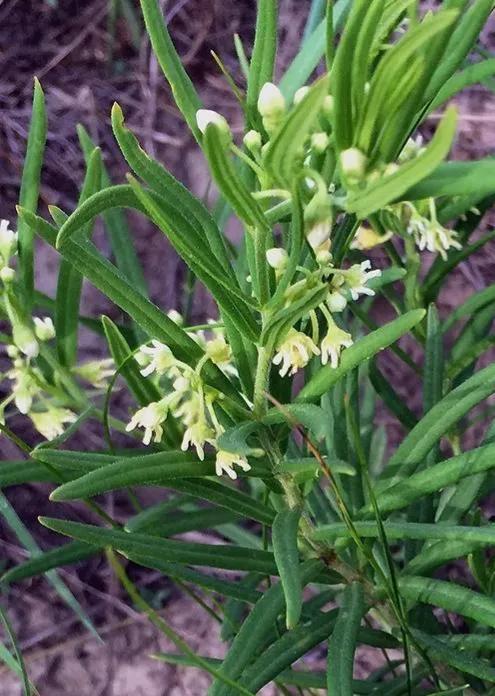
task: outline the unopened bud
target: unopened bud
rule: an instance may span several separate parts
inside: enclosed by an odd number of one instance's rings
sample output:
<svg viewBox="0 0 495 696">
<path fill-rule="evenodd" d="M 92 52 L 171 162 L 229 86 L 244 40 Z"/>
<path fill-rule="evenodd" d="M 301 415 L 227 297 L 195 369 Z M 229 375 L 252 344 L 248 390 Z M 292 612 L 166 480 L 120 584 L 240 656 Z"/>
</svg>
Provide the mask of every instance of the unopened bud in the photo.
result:
<svg viewBox="0 0 495 696">
<path fill-rule="evenodd" d="M 254 130 L 249 130 L 245 135 L 243 139 L 244 144 L 247 149 L 252 153 L 256 153 L 260 152 L 262 146 L 262 142 L 261 135 L 258 131 Z"/>
<path fill-rule="evenodd" d="M 39 352 L 39 346 L 33 331 L 28 327 L 22 324 L 17 324 L 13 326 L 13 339 L 15 344 L 24 355 L 29 358 L 34 358 L 38 356 Z"/>
<path fill-rule="evenodd" d="M 52 319 L 50 317 L 46 317 L 42 319 L 38 317 L 34 318 L 35 333 L 37 338 L 41 341 L 48 341 L 55 337 L 55 330 Z"/>
<path fill-rule="evenodd" d="M 306 234 L 307 240 L 312 249 L 316 250 L 329 239 L 331 228 L 331 219 L 317 222 Z"/>
<path fill-rule="evenodd" d="M 341 312 L 345 309 L 347 304 L 347 299 L 341 294 L 336 290 L 328 294 L 326 301 L 328 307 L 331 312 Z"/>
<path fill-rule="evenodd" d="M 296 105 L 300 103 L 305 97 L 307 95 L 309 91 L 309 87 L 308 86 L 305 86 L 301 87 L 295 92 L 293 100 L 294 105 Z"/>
<path fill-rule="evenodd" d="M 327 133 L 323 132 L 316 132 L 311 137 L 311 147 L 313 151 L 317 154 L 323 154 L 326 150 L 328 148 L 329 140 Z"/>
<path fill-rule="evenodd" d="M 364 177 L 366 169 L 367 159 L 365 155 L 357 148 L 350 148 L 340 153 L 340 160 L 342 172 L 347 180 L 356 182 L 360 181 Z"/>
<path fill-rule="evenodd" d="M 272 83 L 269 82 L 264 84 L 259 94 L 257 105 L 259 113 L 262 117 L 264 126 L 268 133 L 274 132 L 279 126 L 285 114 L 286 108 L 285 98 L 278 87 Z"/>
<path fill-rule="evenodd" d="M 196 119 L 198 127 L 202 134 L 205 134 L 206 130 L 209 125 L 213 125 L 219 129 L 222 133 L 230 139 L 231 137 L 231 130 L 225 118 L 216 111 L 204 109 L 201 109 L 196 112 Z"/>
<path fill-rule="evenodd" d="M 15 277 L 15 270 L 7 266 L 4 266 L 0 271 L 0 277 L 3 282 L 7 284 L 12 282 L 13 281 Z"/>
<path fill-rule="evenodd" d="M 177 311 L 173 309 L 172 309 L 167 312 L 168 319 L 169 318 L 170 319 L 176 324 L 180 326 L 183 325 L 184 321 L 182 315 Z"/>
<path fill-rule="evenodd" d="M 288 260 L 288 256 L 286 250 L 281 248 L 272 248 L 267 250 L 266 255 L 267 261 L 270 266 L 277 271 L 281 271 L 285 269 Z"/>
</svg>

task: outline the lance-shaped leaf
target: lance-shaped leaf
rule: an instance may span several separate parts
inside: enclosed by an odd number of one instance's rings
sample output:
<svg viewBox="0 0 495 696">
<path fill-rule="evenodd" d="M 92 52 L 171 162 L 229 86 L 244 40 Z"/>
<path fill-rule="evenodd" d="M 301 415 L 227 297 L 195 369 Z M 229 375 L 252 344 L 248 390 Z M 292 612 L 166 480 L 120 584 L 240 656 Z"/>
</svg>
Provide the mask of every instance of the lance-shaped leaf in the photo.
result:
<svg viewBox="0 0 495 696">
<path fill-rule="evenodd" d="M 47 131 L 47 121 L 44 95 L 39 81 L 35 78 L 31 122 L 29 130 L 26 154 L 23 169 L 19 199 L 19 205 L 33 213 L 37 211 L 41 171 Z M 17 227 L 19 251 L 19 268 L 24 298 L 30 307 L 33 301 L 34 280 L 33 241 L 34 232 L 30 225 L 20 215 Z"/>
<path fill-rule="evenodd" d="M 491 597 L 485 596 L 454 583 L 416 576 L 404 577 L 399 580 L 399 589 L 402 596 L 411 602 L 429 604 L 472 619 L 486 626 L 495 627 L 495 602 Z"/>
<path fill-rule="evenodd" d="M 379 352 L 392 344 L 407 333 L 425 317 L 425 310 L 417 309 L 409 312 L 362 338 L 342 352 L 339 366 L 335 369 L 328 365 L 320 368 L 313 376 L 299 394 L 296 401 L 314 401 L 326 392 L 346 374 Z"/>
<path fill-rule="evenodd" d="M 102 550 L 102 546 L 92 545 L 83 542 L 75 541 L 54 549 L 41 553 L 33 558 L 17 565 L 5 573 L 0 578 L 1 583 L 6 584 L 38 576 L 51 570 L 87 559 L 97 554 Z"/>
<path fill-rule="evenodd" d="M 52 530 L 90 544 L 110 546 L 125 555 L 134 554 L 142 559 L 159 560 L 166 558 L 168 562 L 236 570 L 257 571 L 261 573 L 277 574 L 277 570 L 272 553 L 234 546 L 221 546 L 164 539 L 140 533 L 133 533 L 56 519 L 41 517 L 40 523 Z"/>
<path fill-rule="evenodd" d="M 421 200 L 428 197 L 442 197 L 469 196 L 472 204 L 494 193 L 495 189 L 494 179 L 495 175 L 495 158 L 486 158 L 481 160 L 466 162 L 455 161 L 442 163 L 427 176 L 407 190 L 403 197 L 407 200 Z"/>
<path fill-rule="evenodd" d="M 159 5 L 158 0 L 141 0 L 141 6 L 148 34 L 151 40 L 154 52 L 161 68 L 172 90 L 175 102 L 182 113 L 189 127 L 197 140 L 201 143 L 201 135 L 196 122 L 196 112 L 202 105 L 198 95 L 180 60 L 169 34 Z"/>
<path fill-rule="evenodd" d="M 354 692 L 352 682 L 354 663 L 354 656 L 358 640 L 358 633 L 361 621 L 365 611 L 365 607 L 363 586 L 357 582 L 352 582 L 343 593 L 343 600 L 328 647 L 327 687 L 328 693 L 332 696 L 346 696 Z"/>
<path fill-rule="evenodd" d="M 222 672 L 231 679 L 237 679 L 256 654 L 265 646 L 267 641 L 272 634 L 274 624 L 283 608 L 285 600 L 282 587 L 280 583 L 273 586 L 263 594 L 243 623 L 222 664 Z M 320 561 L 312 560 L 304 563 L 301 568 L 301 581 L 304 585 L 316 578 L 322 567 Z M 225 690 L 219 681 L 215 681 L 209 691 L 209 696 L 224 696 Z"/>
<path fill-rule="evenodd" d="M 302 589 L 299 566 L 298 537 L 298 530 L 301 514 L 301 510 L 297 508 L 284 510 L 277 513 L 272 526 L 272 538 L 273 552 L 283 587 L 286 605 L 286 625 L 289 630 L 296 626 L 300 618 L 302 605 Z"/>
<path fill-rule="evenodd" d="M 405 477 L 414 471 L 431 449 L 450 428 L 472 408 L 490 395 L 495 391 L 495 365 L 491 365 L 477 373 L 453 390 L 439 402 L 434 405 L 405 438 L 390 459 L 384 474 L 387 478 L 386 486 L 396 482 L 396 477 Z M 379 486 L 382 491 L 384 486 Z"/>
<path fill-rule="evenodd" d="M 75 363 L 77 358 L 78 340 L 79 311 L 83 277 L 66 259 L 62 259 L 60 264 L 57 284 L 55 314 L 55 329 L 57 344 L 57 352 L 61 364 L 71 368 Z M 84 182 L 79 198 L 79 205 L 101 188 L 101 150 L 95 147 L 89 158 Z M 91 223 L 84 228 L 83 234 L 89 237 L 92 230 Z"/>
</svg>

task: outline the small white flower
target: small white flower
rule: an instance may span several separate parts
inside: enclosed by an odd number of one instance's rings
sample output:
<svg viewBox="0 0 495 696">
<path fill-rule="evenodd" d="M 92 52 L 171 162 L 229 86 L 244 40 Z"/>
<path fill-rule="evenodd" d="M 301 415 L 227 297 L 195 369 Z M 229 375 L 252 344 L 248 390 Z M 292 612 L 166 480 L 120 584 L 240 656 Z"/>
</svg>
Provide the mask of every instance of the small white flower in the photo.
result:
<svg viewBox="0 0 495 696">
<path fill-rule="evenodd" d="M 55 337 L 55 330 L 53 322 L 51 318 L 47 316 L 43 318 L 35 317 L 33 318 L 34 324 L 36 337 L 41 341 L 49 341 Z"/>
<path fill-rule="evenodd" d="M 143 345 L 138 352 L 140 356 L 144 356 L 150 361 L 148 365 L 140 371 L 142 375 L 146 377 L 155 372 L 160 376 L 166 373 L 175 365 L 176 361 L 172 352 L 168 346 L 156 340 L 152 340 L 152 346 Z"/>
<path fill-rule="evenodd" d="M 154 442 L 160 442 L 163 435 L 163 429 L 161 424 L 165 421 L 168 413 L 168 406 L 166 400 L 163 399 L 158 402 L 153 402 L 138 410 L 134 415 L 126 427 L 126 431 L 129 432 L 139 427 L 144 428 L 143 444 L 149 445 L 153 436 Z"/>
<path fill-rule="evenodd" d="M 274 365 L 282 365 L 279 373 L 282 377 L 288 375 L 293 375 L 301 368 L 306 366 L 313 355 L 319 355 L 320 351 L 311 338 L 300 332 L 292 328 L 277 347 L 277 352 L 273 360 Z"/>
<path fill-rule="evenodd" d="M 107 383 L 107 380 L 113 376 L 115 372 L 115 366 L 112 358 L 108 358 L 102 360 L 92 361 L 85 363 L 74 368 L 74 372 L 80 377 L 98 389 L 105 388 Z"/>
<path fill-rule="evenodd" d="M 288 259 L 288 255 L 286 250 L 282 248 L 278 248 L 274 247 L 267 250 L 266 253 L 266 258 L 268 263 L 270 267 L 278 271 L 283 271 L 287 264 Z"/>
<path fill-rule="evenodd" d="M 271 82 L 265 83 L 260 91 L 257 104 L 258 110 L 262 117 L 271 119 L 275 117 L 280 118 L 284 114 L 286 106 L 285 99 L 279 88 Z"/>
<path fill-rule="evenodd" d="M 225 118 L 216 111 L 204 109 L 201 109 L 196 112 L 196 121 L 199 129 L 203 135 L 210 124 L 214 125 L 220 129 L 224 134 L 230 134 L 230 128 Z"/>
<path fill-rule="evenodd" d="M 233 480 L 237 479 L 237 473 L 234 469 L 234 465 L 238 466 L 245 472 L 249 471 L 251 467 L 245 457 L 239 454 L 233 453 L 223 450 L 218 450 L 216 456 L 215 470 L 217 476 L 221 476 L 225 473 Z"/>
<path fill-rule="evenodd" d="M 366 287 L 366 283 L 373 278 L 381 276 L 381 270 L 369 270 L 371 267 L 371 263 L 368 259 L 359 264 L 355 264 L 348 269 L 340 272 L 344 279 L 346 287 L 349 289 L 352 299 L 355 301 L 362 295 L 372 296 L 376 293 L 371 289 Z"/>
<path fill-rule="evenodd" d="M 15 252 L 17 244 L 17 233 L 10 229 L 8 220 L 2 219 L 0 222 L 0 257 L 4 264 L 7 264 L 10 258 Z"/>
<path fill-rule="evenodd" d="M 338 367 L 339 360 L 342 349 L 351 346 L 353 342 L 351 334 L 339 328 L 336 324 L 329 325 L 328 331 L 321 343 L 321 360 L 323 365 L 326 365 L 330 358 L 330 364 L 333 369 Z"/>
<path fill-rule="evenodd" d="M 184 434 L 181 446 L 182 451 L 186 451 L 191 446 L 195 447 L 198 457 L 202 462 L 204 459 L 204 446 L 206 443 L 213 444 L 215 443 L 215 434 L 211 428 L 207 424 L 204 420 L 200 420 L 187 428 Z"/>
<path fill-rule="evenodd" d="M 15 404 L 20 413 L 26 414 L 30 411 L 34 397 L 42 390 L 28 369 L 26 364 L 21 360 L 17 359 L 13 368 L 7 374 L 8 378 L 14 381 L 14 385 L 12 389 Z"/>
<path fill-rule="evenodd" d="M 50 407 L 49 410 L 41 412 L 30 412 L 29 416 L 37 431 L 48 440 L 52 440 L 64 433 L 65 429 L 64 425 L 70 423 L 75 422 L 77 417 L 73 412 L 66 408 Z"/>
</svg>

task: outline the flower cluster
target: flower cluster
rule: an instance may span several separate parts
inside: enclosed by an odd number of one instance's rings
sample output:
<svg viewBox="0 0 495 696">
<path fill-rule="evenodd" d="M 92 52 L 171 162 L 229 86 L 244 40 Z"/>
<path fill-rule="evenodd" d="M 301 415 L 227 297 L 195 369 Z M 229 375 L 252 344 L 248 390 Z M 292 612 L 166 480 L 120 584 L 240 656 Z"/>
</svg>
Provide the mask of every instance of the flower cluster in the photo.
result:
<svg viewBox="0 0 495 696">
<path fill-rule="evenodd" d="M 67 424 L 74 422 L 78 416 L 68 406 L 70 399 L 63 387 L 55 378 L 53 384 L 37 363 L 43 343 L 49 344 L 55 337 L 55 328 L 51 317 L 27 316 L 23 310 L 22 303 L 17 296 L 14 285 L 15 269 L 11 266 L 17 251 L 17 233 L 11 230 L 8 220 L 0 220 L 0 279 L 1 283 L 0 312 L 6 317 L 11 328 L 10 342 L 5 343 L 5 356 L 11 362 L 4 375 L 11 385 L 10 393 L 0 403 L 0 423 L 5 424 L 5 410 L 11 405 L 20 413 L 29 417 L 35 428 L 44 438 L 51 440 L 63 433 Z M 73 367 L 72 374 L 99 389 L 105 386 L 107 378 L 114 372 L 112 359 L 93 361 Z"/>
<path fill-rule="evenodd" d="M 126 428 L 129 433 L 139 427 L 144 430 L 143 443 L 148 446 L 152 441 L 160 443 L 164 434 L 164 427 L 169 414 L 182 424 L 184 429 L 181 448 L 184 452 L 191 447 L 195 448 L 198 458 L 203 462 L 205 455 L 205 446 L 209 445 L 216 449 L 216 474 L 220 476 L 225 473 L 232 479 L 237 479 L 236 465 L 246 472 L 251 468 L 246 458 L 242 455 L 222 450 L 216 442 L 224 431 L 215 408 L 215 402 L 221 398 L 220 394 L 206 385 L 201 376 L 201 370 L 208 359 L 227 374 L 235 374 L 236 370 L 232 362 L 231 350 L 221 329 L 212 324 L 207 333 L 202 331 L 188 334 L 203 347 L 204 355 L 194 368 L 176 358 L 168 345 L 156 340 L 141 347 L 136 355 L 136 359 L 141 366 L 141 374 L 146 377 L 152 377 L 158 381 L 163 378 L 167 386 L 167 393 L 163 398 L 140 409 L 133 415 Z M 175 313 L 175 320 L 180 317 Z"/>
</svg>

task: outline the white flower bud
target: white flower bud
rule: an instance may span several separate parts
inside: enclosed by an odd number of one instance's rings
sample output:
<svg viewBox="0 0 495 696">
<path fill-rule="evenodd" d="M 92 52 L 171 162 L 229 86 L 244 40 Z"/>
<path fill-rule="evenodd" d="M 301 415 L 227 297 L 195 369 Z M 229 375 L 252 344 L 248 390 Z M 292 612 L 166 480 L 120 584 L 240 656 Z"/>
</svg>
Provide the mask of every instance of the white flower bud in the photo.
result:
<svg viewBox="0 0 495 696">
<path fill-rule="evenodd" d="M 270 266 L 274 269 L 278 271 L 282 270 L 286 267 L 288 259 L 287 250 L 280 248 L 272 248 L 267 250 L 266 255 L 267 261 Z"/>
<path fill-rule="evenodd" d="M 286 106 L 285 99 L 278 87 L 272 83 L 269 82 L 264 84 L 259 94 L 257 106 L 261 116 L 270 118 L 283 116 Z"/>
<path fill-rule="evenodd" d="M 17 233 L 10 229 L 8 220 L 2 219 L 0 222 L 0 262 L 7 264 L 10 258 L 15 252 L 17 244 Z"/>
<path fill-rule="evenodd" d="M 253 153 L 257 153 L 261 150 L 262 144 L 261 134 L 255 130 L 249 130 L 245 135 L 243 139 L 243 143 L 248 150 Z"/>
<path fill-rule="evenodd" d="M 311 137 L 311 147 L 314 152 L 318 154 L 324 153 L 328 147 L 329 142 L 329 138 L 326 132 L 316 132 Z"/>
<path fill-rule="evenodd" d="M 330 236 L 331 227 L 331 223 L 330 219 L 325 221 L 321 221 L 315 224 L 308 232 L 306 236 L 309 244 L 315 250 L 328 240 Z"/>
<path fill-rule="evenodd" d="M 293 100 L 294 105 L 296 105 L 300 103 L 305 97 L 309 91 L 309 87 L 308 86 L 304 86 L 302 87 L 301 87 L 295 92 Z"/>
<path fill-rule="evenodd" d="M 334 99 L 332 95 L 327 95 L 324 99 L 322 109 L 324 115 L 328 120 L 332 119 L 334 110 Z"/>
<path fill-rule="evenodd" d="M 326 301 L 327 305 L 329 309 L 332 313 L 342 312 L 346 308 L 347 304 L 347 299 L 340 293 L 336 289 L 334 291 L 328 294 Z"/>
<path fill-rule="evenodd" d="M 52 319 L 49 317 L 45 317 L 42 319 L 38 317 L 34 317 L 34 321 L 35 331 L 36 337 L 41 341 L 48 341 L 55 337 L 55 330 Z"/>
<path fill-rule="evenodd" d="M 34 334 L 30 328 L 22 324 L 19 323 L 13 326 L 13 339 L 15 344 L 24 355 L 29 358 L 34 358 L 38 356 L 39 352 L 39 346 Z"/>
<path fill-rule="evenodd" d="M 167 312 L 167 314 L 168 318 L 172 320 L 176 325 L 182 326 L 184 322 L 182 315 L 177 311 L 173 309 L 172 309 Z"/>
<path fill-rule="evenodd" d="M 199 130 L 204 134 L 207 128 L 210 124 L 219 128 L 222 132 L 230 137 L 231 133 L 229 125 L 224 117 L 216 111 L 204 109 L 201 109 L 196 112 L 196 119 Z"/>
<path fill-rule="evenodd" d="M 321 248 L 317 249 L 316 254 L 316 260 L 319 265 L 323 267 L 328 265 L 332 259 L 332 255 L 329 249 L 322 246 Z"/>
<path fill-rule="evenodd" d="M 340 153 L 340 161 L 343 174 L 347 179 L 359 181 L 364 177 L 366 168 L 367 160 L 366 156 L 357 148 L 350 148 Z"/>
<path fill-rule="evenodd" d="M 0 278 L 3 282 L 7 284 L 12 282 L 13 281 L 15 277 L 15 270 L 7 266 L 4 266 L 0 271 Z"/>
</svg>

